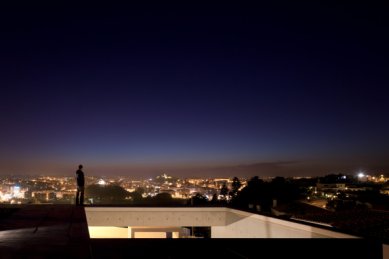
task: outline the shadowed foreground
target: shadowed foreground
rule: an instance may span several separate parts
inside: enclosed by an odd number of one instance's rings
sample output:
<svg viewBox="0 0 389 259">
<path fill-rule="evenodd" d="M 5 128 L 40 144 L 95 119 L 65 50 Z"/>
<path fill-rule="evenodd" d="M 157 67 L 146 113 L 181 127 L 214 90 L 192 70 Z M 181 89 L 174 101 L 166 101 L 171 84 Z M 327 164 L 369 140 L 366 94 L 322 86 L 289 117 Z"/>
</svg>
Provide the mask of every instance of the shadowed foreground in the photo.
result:
<svg viewBox="0 0 389 259">
<path fill-rule="evenodd" d="M 353 258 L 382 259 L 382 243 L 364 239 L 307 239 L 303 238 L 285 239 L 263 239 L 223 238 L 213 239 L 197 238 L 175 239 L 90 239 L 84 208 L 71 205 L 22 205 L 18 207 L 0 208 L 0 258 L 89 258 L 93 259 L 108 258 L 164 258 L 168 259 L 183 258 L 297 258 L 301 259 L 324 258 Z"/>
<path fill-rule="evenodd" d="M 22 205 L 18 207 L 8 208 L 1 208 L 2 211 L 0 221 L 0 258 L 91 258 L 89 233 L 84 208 L 70 205 Z"/>
</svg>

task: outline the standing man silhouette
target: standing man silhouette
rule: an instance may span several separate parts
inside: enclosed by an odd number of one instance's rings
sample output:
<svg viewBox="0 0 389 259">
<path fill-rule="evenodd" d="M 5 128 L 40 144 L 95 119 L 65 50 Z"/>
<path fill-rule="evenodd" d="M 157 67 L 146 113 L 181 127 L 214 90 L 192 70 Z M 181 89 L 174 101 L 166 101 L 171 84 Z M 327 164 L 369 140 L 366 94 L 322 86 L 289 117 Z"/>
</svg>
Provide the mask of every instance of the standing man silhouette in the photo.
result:
<svg viewBox="0 0 389 259">
<path fill-rule="evenodd" d="M 77 189 L 76 196 L 76 205 L 80 205 L 82 206 L 84 202 L 84 193 L 85 183 L 84 174 L 82 170 L 83 166 L 79 164 L 79 168 L 76 172 Z"/>
</svg>

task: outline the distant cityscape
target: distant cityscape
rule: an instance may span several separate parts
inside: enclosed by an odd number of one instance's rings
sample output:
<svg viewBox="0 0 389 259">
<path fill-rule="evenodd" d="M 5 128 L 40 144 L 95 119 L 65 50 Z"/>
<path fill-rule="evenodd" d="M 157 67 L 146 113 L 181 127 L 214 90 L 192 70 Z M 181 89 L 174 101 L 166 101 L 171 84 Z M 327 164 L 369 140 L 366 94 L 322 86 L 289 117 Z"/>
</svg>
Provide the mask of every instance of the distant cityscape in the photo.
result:
<svg viewBox="0 0 389 259">
<path fill-rule="evenodd" d="M 201 195 L 206 200 L 211 200 L 216 197 L 219 200 L 224 200 L 228 202 L 232 197 L 228 191 L 233 189 L 233 178 L 187 178 L 183 179 L 163 173 L 157 177 L 140 180 L 134 180 L 130 177 L 122 176 L 101 177 L 91 176 L 86 176 L 86 185 L 87 187 L 85 204 L 91 204 L 100 202 L 90 193 L 88 188 L 95 187 L 106 188 L 109 186 L 114 186 L 119 187 L 130 194 L 135 193 L 140 194 L 143 198 L 154 197 L 159 194 L 166 193 L 170 195 L 174 199 L 180 199 L 185 200 L 197 195 Z M 0 202 L 12 204 L 61 203 L 74 203 L 76 188 L 75 177 L 63 176 L 2 176 L 0 179 Z M 302 198 L 308 201 L 320 200 L 325 202 L 322 206 L 333 200 L 339 199 L 342 195 L 355 196 L 355 192 L 360 192 L 372 190 L 378 190 L 380 194 L 389 196 L 389 178 L 383 174 L 368 175 L 360 173 L 355 175 L 332 174 L 322 177 L 293 177 L 289 178 L 277 177 L 258 178 L 265 182 L 270 182 L 277 178 L 281 178 L 298 185 L 304 195 Z M 238 192 L 247 186 L 248 179 L 235 177 L 239 182 L 239 188 L 235 191 Z M 134 202 L 133 196 L 131 195 L 125 197 L 128 203 Z M 112 199 L 112 203 L 119 200 Z"/>
<path fill-rule="evenodd" d="M 129 177 L 120 176 L 106 177 L 86 176 L 86 186 L 97 186 L 101 187 L 114 186 L 119 186 L 129 193 L 136 192 L 140 192 L 143 198 L 153 197 L 160 193 L 169 193 L 173 198 L 180 199 L 185 199 L 189 198 L 193 195 L 200 193 L 204 195 L 208 198 L 212 198 L 213 194 L 218 193 L 223 185 L 230 186 L 233 179 L 225 178 L 214 178 L 210 179 L 192 178 L 181 179 L 163 173 L 158 177 L 140 180 L 134 180 Z M 0 181 L 0 202 L 5 203 L 17 204 L 32 203 L 71 203 L 75 197 L 76 187 L 75 177 L 63 176 L 3 176 Z M 84 201 L 87 203 L 93 203 L 93 197 Z M 248 180 L 241 179 L 243 188 Z"/>
</svg>

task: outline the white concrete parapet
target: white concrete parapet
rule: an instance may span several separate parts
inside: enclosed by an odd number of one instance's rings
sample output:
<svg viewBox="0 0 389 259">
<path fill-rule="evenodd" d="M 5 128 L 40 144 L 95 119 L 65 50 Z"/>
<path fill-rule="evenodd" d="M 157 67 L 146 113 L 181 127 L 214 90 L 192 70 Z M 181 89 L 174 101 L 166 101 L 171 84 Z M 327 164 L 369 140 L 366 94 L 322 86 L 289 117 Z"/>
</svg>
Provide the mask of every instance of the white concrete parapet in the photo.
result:
<svg viewBox="0 0 389 259">
<path fill-rule="evenodd" d="M 238 210 L 223 207 L 209 208 L 207 207 L 195 208 L 145 207 L 85 207 L 88 226 L 93 227 L 103 226 L 120 227 L 128 226 L 133 227 L 161 227 L 204 226 L 211 227 L 211 237 L 214 238 L 359 238 L 357 237 L 326 229 L 309 225 L 297 223 L 286 220 L 260 215 Z"/>
</svg>

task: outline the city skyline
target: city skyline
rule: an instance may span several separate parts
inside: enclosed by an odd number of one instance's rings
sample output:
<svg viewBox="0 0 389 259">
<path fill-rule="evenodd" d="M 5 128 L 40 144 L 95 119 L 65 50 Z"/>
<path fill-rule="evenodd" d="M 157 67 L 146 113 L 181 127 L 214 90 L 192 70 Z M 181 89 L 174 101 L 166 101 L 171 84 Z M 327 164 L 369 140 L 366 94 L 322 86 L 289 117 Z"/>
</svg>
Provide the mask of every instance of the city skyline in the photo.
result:
<svg viewBox="0 0 389 259">
<path fill-rule="evenodd" d="M 107 3 L 90 5 L 62 3 L 48 3 L 2 4 L 0 15 L 2 39 L 0 43 L 0 83 L 2 87 L 0 98 L 0 142 L 0 174 L 74 174 L 78 164 L 84 164 L 86 174 L 96 175 L 128 173 L 140 178 L 165 173 L 182 177 L 225 176 L 319 176 L 331 173 L 349 173 L 361 171 L 388 173 L 389 111 L 387 104 L 389 46 L 387 8 L 372 4 L 316 3 L 308 1 L 293 3 L 286 1 L 279 3 L 172 4 L 156 3 L 152 5 Z"/>
<path fill-rule="evenodd" d="M 135 179 L 147 179 L 166 174 L 174 177 L 183 178 L 230 178 L 237 177 L 245 179 L 249 179 L 255 176 L 262 178 L 284 177 L 288 178 L 293 177 L 304 177 L 308 178 L 317 177 L 322 177 L 333 174 L 348 175 L 356 177 L 360 174 L 375 176 L 383 175 L 388 176 L 385 171 L 378 169 L 369 169 L 361 168 L 357 169 L 343 168 L 337 168 L 337 170 L 331 170 L 330 167 L 319 169 L 314 164 L 307 168 L 307 164 L 300 166 L 298 162 L 290 161 L 284 162 L 248 164 L 232 165 L 221 165 L 199 166 L 190 167 L 186 164 L 161 167 L 143 166 L 113 165 L 109 166 L 107 165 L 101 166 L 91 165 L 85 172 L 87 177 L 127 177 Z M 0 175 L 8 177 L 13 176 L 21 177 L 26 176 L 32 177 L 37 176 L 43 177 L 45 176 L 74 177 L 75 170 L 78 166 L 67 165 L 62 167 L 55 165 L 51 166 L 46 166 L 36 171 L 26 168 L 19 171 L 14 170 L 4 171 Z"/>
</svg>

